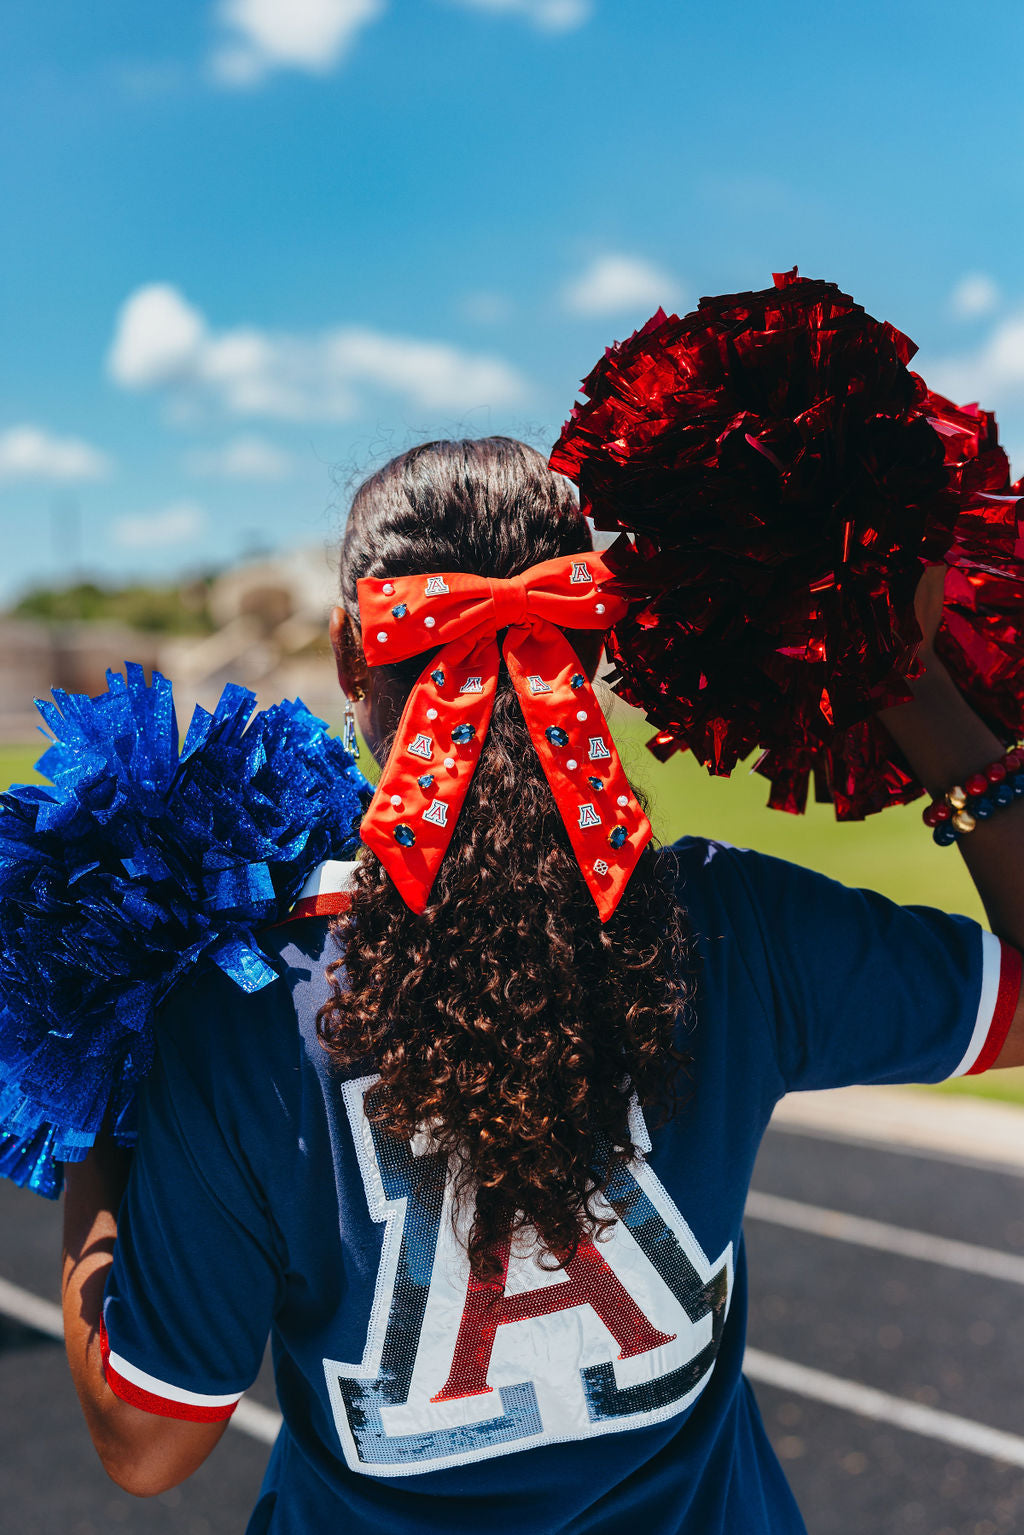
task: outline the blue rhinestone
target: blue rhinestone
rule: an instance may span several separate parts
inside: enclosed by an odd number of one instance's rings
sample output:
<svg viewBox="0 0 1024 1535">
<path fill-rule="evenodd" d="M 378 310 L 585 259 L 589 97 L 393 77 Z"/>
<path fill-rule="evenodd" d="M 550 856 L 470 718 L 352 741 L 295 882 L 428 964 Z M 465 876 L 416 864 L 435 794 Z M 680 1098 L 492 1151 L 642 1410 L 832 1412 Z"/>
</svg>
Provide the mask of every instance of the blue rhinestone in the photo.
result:
<svg viewBox="0 0 1024 1535">
<path fill-rule="evenodd" d="M 628 834 L 626 828 L 619 824 L 611 829 L 608 836 L 608 840 L 611 846 L 615 849 L 620 849 L 627 840 Z"/>
<path fill-rule="evenodd" d="M 587 781 L 590 786 L 596 791 L 601 791 L 604 789 L 604 785 L 601 779 L 595 776 L 588 776 Z"/>
<path fill-rule="evenodd" d="M 475 726 L 466 722 L 455 727 L 451 733 L 451 740 L 459 744 L 463 744 L 470 741 L 475 735 Z"/>
<path fill-rule="evenodd" d="M 1015 796 L 1015 792 L 1011 783 L 1007 781 L 1003 781 L 994 789 L 993 796 L 996 804 L 1000 807 L 1004 807 L 1012 803 Z"/>
<path fill-rule="evenodd" d="M 431 678 L 439 689 L 445 685 L 446 678 L 442 669 L 438 668 L 431 672 Z"/>
<path fill-rule="evenodd" d="M 426 790 L 434 783 L 434 773 L 428 773 L 418 777 L 417 782 L 421 789 Z"/>
<path fill-rule="evenodd" d="M 577 672 L 570 678 L 570 686 L 575 690 L 585 686 L 586 679 L 584 675 Z"/>
<path fill-rule="evenodd" d="M 412 828 L 406 824 L 402 823 L 395 827 L 393 834 L 396 842 L 405 847 L 412 847 L 415 843 L 415 834 Z"/>
<path fill-rule="evenodd" d="M 977 799 L 970 804 L 970 811 L 977 820 L 988 820 L 994 813 L 996 808 L 991 799 L 986 795 Z"/>
<path fill-rule="evenodd" d="M 950 822 L 941 822 L 933 829 L 933 841 L 940 846 L 951 846 L 957 839 L 957 832 Z"/>
<path fill-rule="evenodd" d="M 568 734 L 562 727 L 556 726 L 548 726 L 545 733 L 549 741 L 556 746 L 564 746 L 568 744 L 569 738 Z"/>
<path fill-rule="evenodd" d="M 393 615 L 398 619 L 404 618 L 408 612 L 408 608 L 407 604 L 403 602 L 392 607 L 391 611 Z"/>
</svg>

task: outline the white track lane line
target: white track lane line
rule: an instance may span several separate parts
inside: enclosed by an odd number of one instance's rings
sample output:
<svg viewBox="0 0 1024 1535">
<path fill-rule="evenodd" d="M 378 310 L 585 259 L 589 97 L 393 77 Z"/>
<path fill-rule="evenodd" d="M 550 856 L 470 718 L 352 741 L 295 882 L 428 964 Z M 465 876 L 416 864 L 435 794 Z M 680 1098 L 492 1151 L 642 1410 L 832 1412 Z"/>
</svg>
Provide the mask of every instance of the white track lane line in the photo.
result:
<svg viewBox="0 0 1024 1535">
<path fill-rule="evenodd" d="M 750 1190 L 745 1211 L 748 1217 L 827 1238 L 923 1261 L 970 1273 L 1024 1286 L 1024 1257 L 956 1240 L 943 1238 L 757 1191 Z"/>
<path fill-rule="evenodd" d="M 750 1379 L 810 1399 L 999 1461 L 1024 1468 L 1024 1438 L 937 1409 L 900 1398 L 853 1381 L 840 1378 L 748 1347 L 743 1369 Z"/>
<path fill-rule="evenodd" d="M 61 1308 L 0 1277 L 0 1314 L 62 1343 L 65 1338 Z M 281 1426 L 281 1414 L 243 1396 L 228 1423 L 262 1443 L 272 1445 Z"/>
</svg>

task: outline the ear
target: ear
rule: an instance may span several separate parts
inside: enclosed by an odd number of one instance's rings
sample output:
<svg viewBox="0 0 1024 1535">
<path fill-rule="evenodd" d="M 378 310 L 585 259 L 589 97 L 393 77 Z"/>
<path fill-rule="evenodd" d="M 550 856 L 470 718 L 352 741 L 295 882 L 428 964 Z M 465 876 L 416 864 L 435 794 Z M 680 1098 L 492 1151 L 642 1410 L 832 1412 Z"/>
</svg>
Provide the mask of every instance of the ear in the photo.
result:
<svg viewBox="0 0 1024 1535">
<path fill-rule="evenodd" d="M 341 606 L 335 606 L 330 614 L 329 629 L 331 645 L 334 652 L 340 686 L 349 699 L 356 701 L 364 697 L 368 681 L 368 670 L 359 635 L 350 615 Z"/>
</svg>

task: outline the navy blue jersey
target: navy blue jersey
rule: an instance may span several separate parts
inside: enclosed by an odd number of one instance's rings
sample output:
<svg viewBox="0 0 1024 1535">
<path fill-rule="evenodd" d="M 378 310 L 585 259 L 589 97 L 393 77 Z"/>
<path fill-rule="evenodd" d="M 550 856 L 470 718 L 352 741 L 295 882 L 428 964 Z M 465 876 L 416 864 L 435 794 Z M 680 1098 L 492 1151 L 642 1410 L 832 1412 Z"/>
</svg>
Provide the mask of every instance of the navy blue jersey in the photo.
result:
<svg viewBox="0 0 1024 1535">
<path fill-rule="evenodd" d="M 775 1104 L 786 1091 L 873 1082 L 930 1082 L 992 1063 L 1012 1018 L 1021 969 L 1016 955 L 968 919 L 894 904 L 775 859 L 692 838 L 659 855 L 672 862 L 701 957 L 695 1020 L 679 1043 L 693 1056 L 693 1095 L 671 1122 L 651 1133 L 636 1102 L 632 1128 L 643 1157 L 615 1168 L 606 1199 L 617 1220 L 607 1240 L 584 1243 L 566 1269 L 540 1267 L 535 1253 L 512 1251 L 498 1299 L 475 1286 L 452 1214 L 450 1179 L 426 1132 L 402 1144 L 373 1128 L 364 1109 L 374 1073 L 338 1075 L 316 1038 L 315 1017 L 328 992 L 324 966 L 336 956 L 326 917 L 347 870 L 327 865 L 293 920 L 268 933 L 280 979 L 250 996 L 214 971 L 178 989 L 160 1021 L 158 1064 L 144 1090 L 141 1137 L 123 1207 L 105 1306 L 106 1377 L 117 1394 L 151 1411 L 197 1419 L 225 1417 L 256 1375 L 269 1334 L 284 1421 L 249 1534 L 468 1532 L 597 1535 L 635 1525 L 647 1535 L 787 1535 L 804 1529 L 742 1373 L 747 1298 L 741 1220 L 755 1154 Z"/>
</svg>

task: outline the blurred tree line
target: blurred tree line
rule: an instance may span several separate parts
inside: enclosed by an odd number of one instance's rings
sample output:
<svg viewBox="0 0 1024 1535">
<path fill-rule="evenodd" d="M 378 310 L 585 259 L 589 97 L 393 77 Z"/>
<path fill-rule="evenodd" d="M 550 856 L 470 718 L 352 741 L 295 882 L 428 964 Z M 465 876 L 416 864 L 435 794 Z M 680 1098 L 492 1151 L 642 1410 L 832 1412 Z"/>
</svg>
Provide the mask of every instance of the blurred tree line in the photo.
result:
<svg viewBox="0 0 1024 1535">
<path fill-rule="evenodd" d="M 104 586 L 88 579 L 66 587 L 37 587 L 25 592 L 9 611 L 11 616 L 56 624 L 77 623 L 117 623 L 145 632 L 170 635 L 202 635 L 212 632 L 215 627 L 210 610 L 210 595 L 216 576 L 211 573 L 173 584 L 134 583 L 123 586 Z"/>
</svg>

